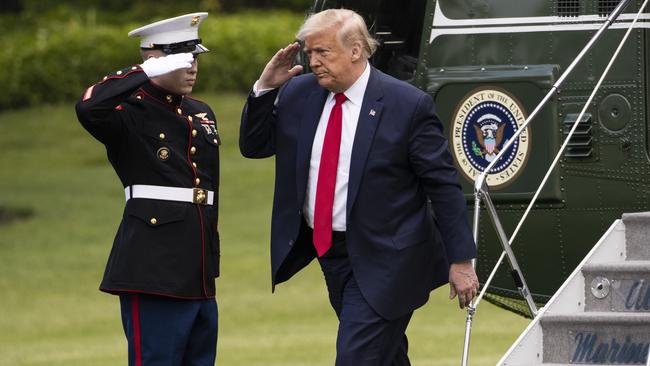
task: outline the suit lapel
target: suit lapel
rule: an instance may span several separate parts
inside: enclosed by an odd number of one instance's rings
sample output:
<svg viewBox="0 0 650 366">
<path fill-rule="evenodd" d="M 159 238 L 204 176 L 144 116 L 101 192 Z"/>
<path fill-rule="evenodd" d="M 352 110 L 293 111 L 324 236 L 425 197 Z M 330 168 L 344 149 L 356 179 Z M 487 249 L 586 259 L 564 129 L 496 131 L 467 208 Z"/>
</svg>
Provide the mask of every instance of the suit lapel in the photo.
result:
<svg viewBox="0 0 650 366">
<path fill-rule="evenodd" d="M 296 176 L 297 202 L 301 209 L 306 192 L 307 181 L 309 170 L 309 161 L 311 154 L 314 137 L 322 112 L 327 96 L 330 93 L 325 89 L 319 87 L 312 91 L 306 101 L 304 106 L 299 106 L 299 108 L 305 111 L 300 121 L 298 135 L 296 167 Z"/>
<path fill-rule="evenodd" d="M 346 213 L 348 217 L 354 204 L 360 184 L 368 154 L 374 138 L 375 132 L 379 123 L 383 107 L 381 100 L 383 95 L 380 76 L 376 69 L 372 68 L 369 78 L 360 112 L 351 155 L 351 161 L 349 175 Z"/>
</svg>

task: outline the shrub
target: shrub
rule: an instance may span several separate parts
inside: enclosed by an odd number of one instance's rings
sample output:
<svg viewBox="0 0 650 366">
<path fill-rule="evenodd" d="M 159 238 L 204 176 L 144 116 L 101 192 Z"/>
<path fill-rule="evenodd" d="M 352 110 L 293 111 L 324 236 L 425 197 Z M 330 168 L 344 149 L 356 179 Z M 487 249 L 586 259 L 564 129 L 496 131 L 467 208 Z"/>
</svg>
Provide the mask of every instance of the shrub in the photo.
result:
<svg viewBox="0 0 650 366">
<path fill-rule="evenodd" d="M 245 91 L 249 90 L 272 55 L 280 48 L 285 46 L 295 39 L 295 34 L 303 20 L 302 16 L 289 13 L 268 12 L 270 13 L 249 13 L 244 15 L 216 17 L 202 25 L 201 35 L 205 45 L 212 51 L 200 60 L 199 73 L 199 90 L 232 90 Z"/>
<path fill-rule="evenodd" d="M 0 96 L 0 109 L 14 108 L 43 103 L 70 101 L 79 97 L 86 88 L 110 72 L 140 62 L 138 39 L 127 38 L 128 31 L 142 24 L 116 25 L 99 24 L 94 17 L 83 17 L 76 15 L 65 19 L 50 20 L 24 32 L 13 32 L 0 38 L 4 49 L 0 56 L 0 69 L 10 71 L 0 74 L 0 84 L 4 89 Z M 200 32 L 203 42 L 212 51 L 200 58 L 199 78 L 195 91 L 248 90 L 270 57 L 280 48 L 292 41 L 304 16 L 286 12 L 269 12 L 265 13 L 249 13 L 220 16 L 211 15 L 202 24 Z"/>
</svg>

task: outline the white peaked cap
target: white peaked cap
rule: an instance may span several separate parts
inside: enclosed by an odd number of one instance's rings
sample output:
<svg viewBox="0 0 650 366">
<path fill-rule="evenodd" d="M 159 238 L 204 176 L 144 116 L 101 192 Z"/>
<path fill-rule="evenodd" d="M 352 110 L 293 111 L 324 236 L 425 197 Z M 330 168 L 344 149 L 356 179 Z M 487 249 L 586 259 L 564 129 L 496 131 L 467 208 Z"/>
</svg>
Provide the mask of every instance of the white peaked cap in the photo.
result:
<svg viewBox="0 0 650 366">
<path fill-rule="evenodd" d="M 182 49 L 177 52 L 187 52 L 200 53 L 209 51 L 199 43 L 198 29 L 201 22 L 208 16 L 208 12 L 197 12 L 163 20 L 152 23 L 133 30 L 128 33 L 128 37 L 137 36 L 141 37 L 140 47 L 150 49 L 161 49 L 167 53 L 176 53 L 174 46 L 192 45 L 192 41 L 196 41 L 196 48 L 192 50 Z"/>
</svg>

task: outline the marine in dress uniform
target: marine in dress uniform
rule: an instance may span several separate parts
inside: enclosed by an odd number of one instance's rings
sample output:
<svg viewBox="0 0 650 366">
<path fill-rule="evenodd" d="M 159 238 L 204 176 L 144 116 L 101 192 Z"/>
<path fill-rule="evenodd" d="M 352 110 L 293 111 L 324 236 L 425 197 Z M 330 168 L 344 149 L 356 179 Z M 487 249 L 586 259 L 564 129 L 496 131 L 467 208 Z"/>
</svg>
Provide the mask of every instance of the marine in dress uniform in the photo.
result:
<svg viewBox="0 0 650 366">
<path fill-rule="evenodd" d="M 124 187 L 126 203 L 121 223 L 117 232 L 100 287 L 102 291 L 120 296 L 122 320 L 129 347 L 129 365 L 214 365 L 216 354 L 217 326 L 217 309 L 214 278 L 219 275 L 218 195 L 220 139 L 214 113 L 208 105 L 188 96 L 196 79 L 198 55 L 207 51 L 198 36 L 198 26 L 208 13 L 194 13 L 160 21 L 131 31 L 128 36 L 140 36 L 144 63 L 115 71 L 87 89 L 76 106 L 78 119 L 86 130 L 106 147 L 108 158 Z"/>
</svg>

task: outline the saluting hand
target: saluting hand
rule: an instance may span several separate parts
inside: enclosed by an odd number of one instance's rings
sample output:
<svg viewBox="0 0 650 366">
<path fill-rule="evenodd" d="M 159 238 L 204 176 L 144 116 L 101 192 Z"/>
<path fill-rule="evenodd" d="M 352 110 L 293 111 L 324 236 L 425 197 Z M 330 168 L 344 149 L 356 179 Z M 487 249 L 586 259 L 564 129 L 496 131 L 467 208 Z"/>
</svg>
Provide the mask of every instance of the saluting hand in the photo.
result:
<svg viewBox="0 0 650 366">
<path fill-rule="evenodd" d="M 304 68 L 300 65 L 296 65 L 292 67 L 293 61 L 300 49 L 299 43 L 295 42 L 279 50 L 266 65 L 259 79 L 258 88 L 261 89 L 271 89 L 278 88 L 291 78 L 299 74 Z"/>
<path fill-rule="evenodd" d="M 144 61 L 140 66 L 150 79 L 151 78 L 165 74 L 183 68 L 191 68 L 194 57 L 191 53 L 180 53 L 178 54 L 172 54 L 161 57 L 151 57 Z"/>
<path fill-rule="evenodd" d="M 449 273 L 450 295 L 450 299 L 453 299 L 457 294 L 459 299 L 459 305 L 461 309 L 469 305 L 478 292 L 479 284 L 471 261 L 465 261 L 467 262 L 452 263 L 450 267 Z"/>
</svg>

